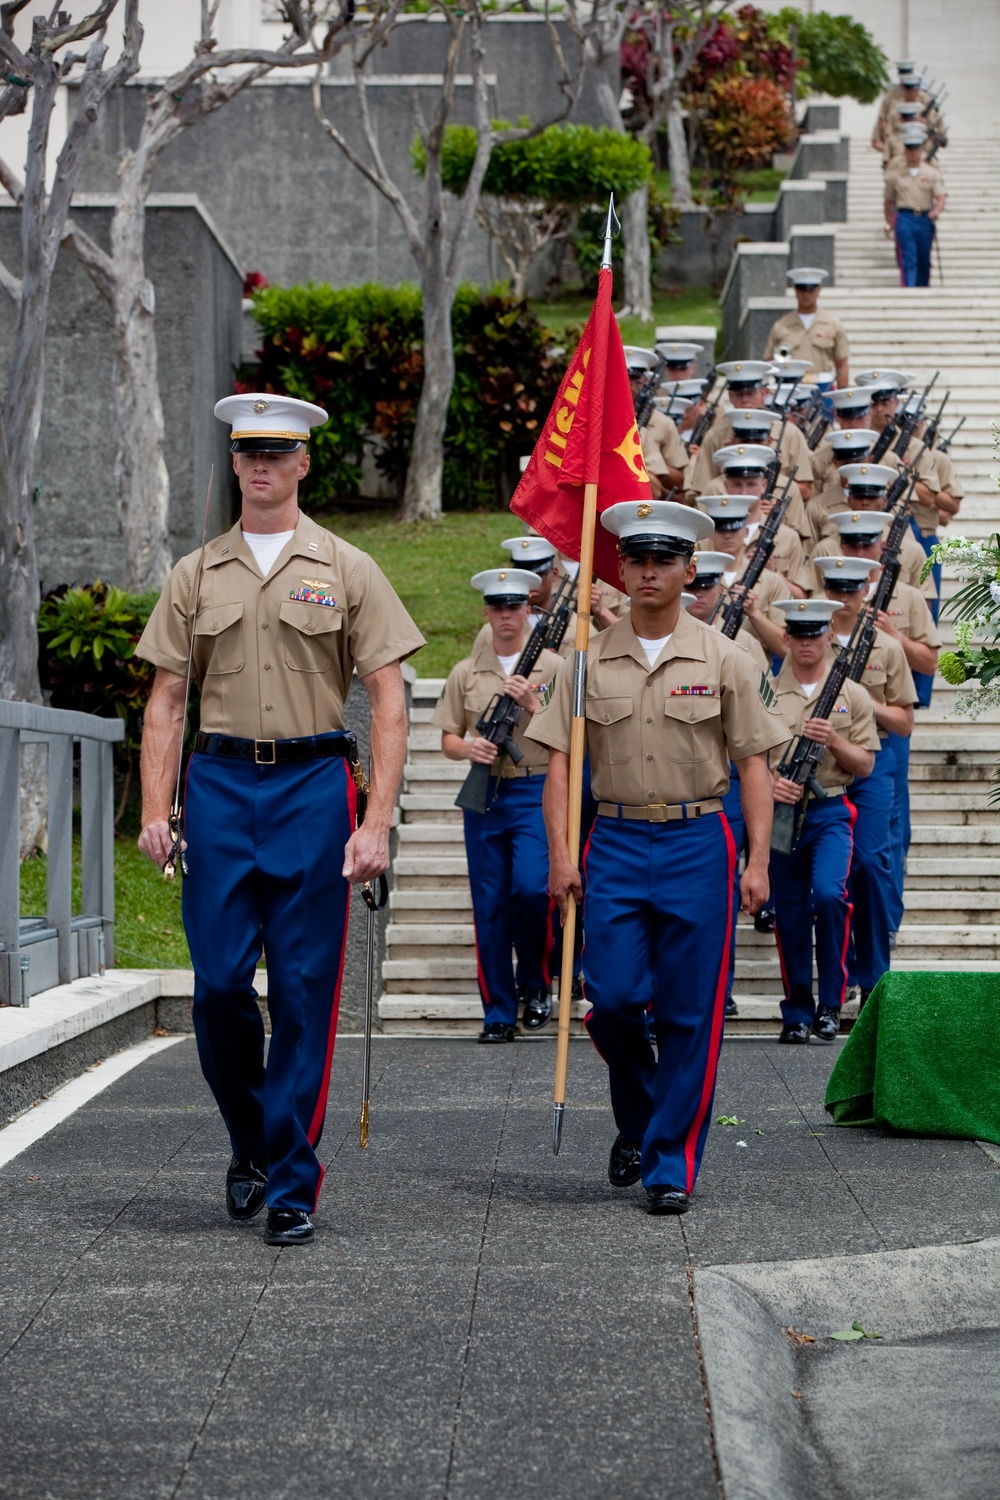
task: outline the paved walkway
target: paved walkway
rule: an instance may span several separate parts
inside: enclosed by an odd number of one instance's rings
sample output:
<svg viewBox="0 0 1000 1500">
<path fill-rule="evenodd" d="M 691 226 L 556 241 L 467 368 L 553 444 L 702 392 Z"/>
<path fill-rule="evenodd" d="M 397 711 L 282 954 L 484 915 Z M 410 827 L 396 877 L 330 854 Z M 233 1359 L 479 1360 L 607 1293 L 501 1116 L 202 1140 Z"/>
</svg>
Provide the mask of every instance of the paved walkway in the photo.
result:
<svg viewBox="0 0 1000 1500">
<path fill-rule="evenodd" d="M 549 1096 L 554 1049 L 548 1040 L 484 1050 L 465 1041 L 378 1039 L 370 1150 L 357 1151 L 360 1042 L 347 1037 L 338 1045 L 326 1135 L 329 1169 L 316 1243 L 296 1251 L 267 1249 L 257 1227 L 231 1227 L 221 1205 L 226 1146 L 188 1038 L 135 1069 L 0 1171 L 0 1496 L 57 1500 L 314 1496 L 585 1500 L 596 1497 L 716 1500 L 719 1493 L 689 1290 L 692 1267 L 845 1254 L 969 1240 L 1000 1231 L 997 1165 L 973 1144 L 833 1130 L 821 1107 L 832 1051 L 780 1049 L 771 1042 L 727 1042 L 713 1114 L 737 1115 L 738 1127 L 713 1126 L 695 1207 L 684 1220 L 654 1220 L 643 1214 L 641 1189 L 615 1194 L 604 1178 L 612 1128 L 603 1065 L 586 1042 L 571 1047 L 570 1100 L 562 1156 L 551 1157 Z"/>
</svg>

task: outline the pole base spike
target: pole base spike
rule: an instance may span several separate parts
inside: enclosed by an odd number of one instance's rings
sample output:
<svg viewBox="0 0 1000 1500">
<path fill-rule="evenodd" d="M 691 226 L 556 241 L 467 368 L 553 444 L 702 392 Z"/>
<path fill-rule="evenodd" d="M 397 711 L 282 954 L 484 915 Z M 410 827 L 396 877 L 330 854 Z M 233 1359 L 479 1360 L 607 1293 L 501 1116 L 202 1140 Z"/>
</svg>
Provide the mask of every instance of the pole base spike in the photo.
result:
<svg viewBox="0 0 1000 1500">
<path fill-rule="evenodd" d="M 565 1107 L 565 1103 L 556 1103 L 554 1107 L 553 1126 L 553 1154 L 558 1156 L 560 1150 Z"/>
<path fill-rule="evenodd" d="M 361 1107 L 360 1126 L 360 1149 L 367 1149 L 369 1138 L 369 1109 L 368 1102 L 364 1101 Z"/>
</svg>

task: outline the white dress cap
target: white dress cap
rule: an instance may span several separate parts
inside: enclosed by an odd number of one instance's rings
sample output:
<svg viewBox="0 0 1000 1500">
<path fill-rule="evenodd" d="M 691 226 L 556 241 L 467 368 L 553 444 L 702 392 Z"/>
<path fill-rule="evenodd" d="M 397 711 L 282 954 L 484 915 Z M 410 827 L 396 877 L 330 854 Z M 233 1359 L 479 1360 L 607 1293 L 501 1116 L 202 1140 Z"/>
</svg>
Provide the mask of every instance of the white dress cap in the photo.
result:
<svg viewBox="0 0 1000 1500">
<path fill-rule="evenodd" d="M 750 360 L 722 362 L 716 366 L 716 372 L 726 378 L 731 385 L 750 384 L 761 383 L 771 372 L 770 362 Z"/>
<path fill-rule="evenodd" d="M 639 346 L 623 345 L 627 367 L 630 372 L 640 369 L 647 370 L 653 368 L 658 362 L 658 357 L 654 350 Z"/>
<path fill-rule="evenodd" d="M 902 140 L 904 147 L 922 147 L 927 137 L 927 131 L 923 125 L 915 124 L 906 124 L 902 131 Z"/>
<path fill-rule="evenodd" d="M 914 374 L 902 370 L 886 367 L 871 369 L 858 372 L 855 377 L 855 384 L 861 386 L 881 385 L 887 383 L 903 389 L 913 382 Z"/>
<path fill-rule="evenodd" d="M 821 571 L 828 586 L 840 581 L 856 584 L 867 580 L 878 565 L 868 558 L 848 558 L 841 556 L 819 556 L 813 558 L 814 565 Z"/>
<path fill-rule="evenodd" d="M 729 553 L 712 551 L 699 551 L 694 552 L 693 558 L 698 576 L 709 576 L 720 575 L 733 568 L 733 558 Z"/>
<path fill-rule="evenodd" d="M 556 550 L 555 546 L 539 535 L 520 535 L 503 541 L 500 545 L 511 553 L 511 561 L 520 566 L 530 567 L 535 564 L 544 561 L 550 564 L 554 561 Z"/>
<path fill-rule="evenodd" d="M 866 452 L 872 448 L 878 438 L 878 434 L 874 430 L 857 428 L 832 432 L 827 434 L 827 441 L 834 453 L 849 452 Z"/>
<path fill-rule="evenodd" d="M 812 368 L 812 362 L 793 358 L 775 358 L 772 363 L 771 372 L 781 381 L 793 380 L 798 381 Z"/>
<path fill-rule="evenodd" d="M 840 470 L 841 475 L 849 486 L 884 488 L 891 484 L 897 476 L 897 471 L 891 467 L 883 464 L 856 463 L 843 466 Z"/>
<path fill-rule="evenodd" d="M 834 513 L 828 518 L 842 537 L 848 538 L 854 536 L 879 534 L 894 519 L 891 513 L 872 511 L 844 511 Z"/>
<path fill-rule="evenodd" d="M 816 599 L 788 599 L 775 601 L 775 605 L 785 613 L 787 624 L 792 627 L 796 625 L 807 626 L 828 625 L 840 606 L 834 600 Z"/>
<path fill-rule="evenodd" d="M 738 529 L 739 525 L 745 523 L 747 514 L 752 504 L 756 503 L 759 497 L 744 495 L 709 495 L 701 497 L 699 504 L 713 523 L 722 522 L 725 529 Z"/>
<path fill-rule="evenodd" d="M 675 395 L 687 398 L 695 398 L 703 394 L 707 381 L 697 378 L 689 378 L 678 381 L 662 381 L 659 388 L 661 394 Z"/>
<path fill-rule="evenodd" d="M 471 585 L 482 593 L 487 600 L 491 597 L 517 599 L 527 599 L 530 592 L 540 586 L 542 581 L 538 574 L 528 570 L 510 567 L 502 569 L 491 569 L 479 572 L 470 579 Z"/>
<path fill-rule="evenodd" d="M 667 359 L 668 363 L 683 364 L 688 364 L 695 360 L 703 351 L 700 345 L 682 342 L 658 342 L 655 346 L 655 352 L 658 357 Z"/>
<path fill-rule="evenodd" d="M 246 393 L 223 398 L 214 405 L 214 414 L 218 419 L 231 425 L 233 442 L 242 439 L 274 439 L 303 442 L 309 438 L 310 430 L 328 421 L 328 412 L 317 405 L 286 396 L 269 393 Z"/>
<path fill-rule="evenodd" d="M 600 513 L 601 526 L 621 540 L 645 536 L 669 536 L 694 547 L 712 535 L 713 526 L 706 516 L 695 508 L 667 501 L 640 500 L 616 503 Z"/>
<path fill-rule="evenodd" d="M 829 271 L 823 268 L 811 267 L 793 267 L 786 272 L 787 279 L 795 286 L 812 287 L 822 285 L 829 277 Z"/>
<path fill-rule="evenodd" d="M 682 591 L 680 597 L 680 604 L 683 609 L 688 610 L 691 606 L 697 602 L 697 596 L 686 591 Z"/>
<path fill-rule="evenodd" d="M 733 432 L 739 435 L 745 431 L 757 431 L 770 428 L 773 424 L 781 421 L 781 414 L 769 408 L 731 408 L 727 414 Z"/>
<path fill-rule="evenodd" d="M 654 406 L 663 413 L 672 417 L 678 417 L 683 415 L 692 403 L 690 400 L 677 395 L 658 395 L 653 398 Z"/>
<path fill-rule="evenodd" d="M 832 400 L 835 410 L 862 410 L 871 405 L 871 387 L 860 384 L 832 392 Z"/>
<path fill-rule="evenodd" d="M 726 445 L 717 449 L 712 459 L 715 465 L 725 471 L 731 468 L 766 468 L 776 457 L 776 450 L 768 445 L 747 443 Z"/>
</svg>

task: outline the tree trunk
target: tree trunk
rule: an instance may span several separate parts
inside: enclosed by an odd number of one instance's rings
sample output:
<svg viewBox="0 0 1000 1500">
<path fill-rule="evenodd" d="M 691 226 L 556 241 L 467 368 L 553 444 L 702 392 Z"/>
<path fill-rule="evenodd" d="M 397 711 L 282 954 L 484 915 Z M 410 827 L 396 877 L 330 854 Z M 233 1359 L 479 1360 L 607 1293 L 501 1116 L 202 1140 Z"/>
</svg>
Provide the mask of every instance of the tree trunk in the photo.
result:
<svg viewBox="0 0 1000 1500">
<path fill-rule="evenodd" d="M 624 249 L 624 306 L 619 314 L 640 318 L 643 323 L 652 321 L 651 259 L 648 232 L 648 187 L 644 185 L 625 199 L 622 214 Z"/>
<path fill-rule="evenodd" d="M 424 376 L 399 519 L 407 521 L 440 519 L 442 512 L 443 445 L 448 409 L 454 382 L 455 365 L 451 326 L 453 294 L 440 265 L 440 245 L 430 244 L 423 279 Z"/>
<path fill-rule="evenodd" d="M 154 286 L 145 276 L 144 253 L 145 207 L 148 183 L 142 160 L 130 152 L 121 163 L 117 204 L 111 228 L 111 252 L 114 270 L 113 301 L 114 334 L 113 393 L 118 446 L 115 471 L 118 510 L 125 547 L 125 588 L 138 593 L 162 587 L 173 563 L 169 539 L 169 479 L 163 453 L 164 422 L 159 390 Z"/>
<path fill-rule="evenodd" d="M 680 210 L 695 207 L 690 185 L 690 164 L 683 115 L 679 104 L 675 100 L 667 115 L 669 166 L 673 205 Z"/>
</svg>

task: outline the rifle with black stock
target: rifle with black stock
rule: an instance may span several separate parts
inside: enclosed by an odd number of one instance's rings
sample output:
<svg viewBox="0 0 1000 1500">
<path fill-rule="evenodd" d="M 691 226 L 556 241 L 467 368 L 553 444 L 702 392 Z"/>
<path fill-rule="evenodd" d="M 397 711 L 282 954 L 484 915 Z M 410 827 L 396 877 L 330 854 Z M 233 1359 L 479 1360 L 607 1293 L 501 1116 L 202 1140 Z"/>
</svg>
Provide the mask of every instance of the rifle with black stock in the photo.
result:
<svg viewBox="0 0 1000 1500">
<path fill-rule="evenodd" d="M 936 442 L 944 409 L 950 397 L 950 389 L 945 394 L 939 407 L 933 418 L 925 426 L 925 446 L 929 449 L 933 449 Z"/>
<path fill-rule="evenodd" d="M 766 501 L 772 497 L 781 472 L 781 448 L 788 419 L 788 411 L 786 407 L 783 413 L 777 441 L 774 445 L 775 457 L 768 465 L 765 471 L 765 486 L 762 499 Z"/>
<path fill-rule="evenodd" d="M 916 481 L 916 474 L 911 474 L 908 488 L 891 523 L 882 549 L 880 577 L 874 593 L 859 618 L 865 622 L 861 631 L 856 630 L 844 654 L 851 657 L 847 675 L 852 681 L 860 682 L 874 643 L 878 614 L 888 607 L 901 573 L 900 552 L 910 521 L 910 501 Z"/>
<path fill-rule="evenodd" d="M 654 407 L 654 402 L 667 362 L 666 356 L 660 355 L 655 366 L 651 367 L 644 379 L 644 383 L 635 404 L 636 427 L 640 431 L 647 425 Z"/>
<path fill-rule="evenodd" d="M 734 585 L 729 602 L 725 607 L 721 632 L 727 639 L 735 639 L 741 627 L 745 614 L 747 596 L 756 585 L 774 551 L 779 528 L 790 501 L 791 491 L 797 468 L 793 468 L 789 476 L 783 493 L 774 503 L 769 513 L 760 527 L 743 577 Z M 712 615 L 713 620 L 718 609 L 718 605 Z"/>
<path fill-rule="evenodd" d="M 949 436 L 941 440 L 937 445 L 937 451 L 946 454 L 949 452 L 951 445 L 967 419 L 963 415 Z"/>
<path fill-rule="evenodd" d="M 499 777 L 490 775 L 495 766 L 498 770 L 505 755 L 516 766 L 524 757 L 512 736 L 521 721 L 523 710 L 507 693 L 499 693 L 494 695 L 476 726 L 477 734 L 498 746 L 499 753 L 495 762 L 473 764 L 455 800 L 455 806 L 471 812 L 485 814 L 496 794 Z M 569 600 L 575 582 L 566 575 L 560 582 L 552 607 L 541 616 L 533 628 L 511 675 L 529 676 L 544 649 L 557 637 L 560 645 L 569 619 Z"/>
<path fill-rule="evenodd" d="M 682 434 L 688 447 L 700 446 L 713 423 L 720 402 L 725 390 L 725 380 L 713 399 L 706 402 L 705 409 L 695 423 L 691 430 L 686 436 Z M 718 364 L 724 363 L 730 351 L 730 345 L 726 345 L 721 361 L 714 362 L 708 374 L 705 389 L 710 391 L 716 380 Z"/>
<path fill-rule="evenodd" d="M 899 432 L 893 451 L 899 458 L 904 459 L 915 429 L 922 419 L 927 399 L 941 372 L 937 371 L 916 401 L 911 397 L 903 407 Z"/>
<path fill-rule="evenodd" d="M 826 751 L 826 746 L 800 732 L 777 768 L 778 775 L 793 782 L 804 789 L 800 801 L 794 804 L 775 802 L 771 838 L 771 850 L 787 854 L 794 852 L 801 834 L 810 796 L 820 801 L 825 800 L 827 793 L 817 779 L 816 773 Z M 825 681 L 816 700 L 809 713 L 810 718 L 829 720 L 849 671 L 854 647 L 862 632 L 866 609 L 857 621 L 848 646 L 834 658 Z"/>
</svg>

